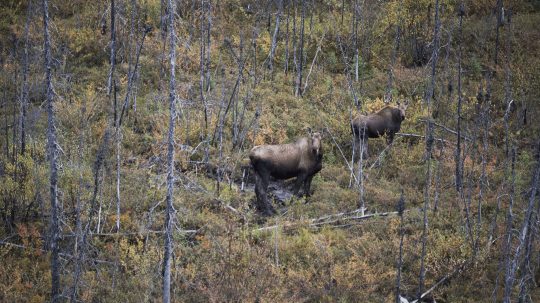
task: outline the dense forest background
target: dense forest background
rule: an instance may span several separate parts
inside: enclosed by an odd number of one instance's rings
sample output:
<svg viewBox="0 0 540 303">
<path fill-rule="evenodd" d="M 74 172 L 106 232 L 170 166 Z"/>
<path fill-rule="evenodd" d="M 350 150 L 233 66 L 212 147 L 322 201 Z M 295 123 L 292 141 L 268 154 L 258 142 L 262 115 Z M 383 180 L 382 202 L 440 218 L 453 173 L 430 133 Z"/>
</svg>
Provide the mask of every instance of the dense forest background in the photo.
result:
<svg viewBox="0 0 540 303">
<path fill-rule="evenodd" d="M 152 302 L 385 302 L 420 299 L 441 302 L 540 302 L 539 182 L 540 168 L 540 1 L 492 0 L 262 0 L 94 0 L 3 0 L 0 6 L 0 302 Z M 246 156 L 254 145 L 288 143 L 308 134 L 308 128 L 323 132 L 323 170 L 314 177 L 311 198 L 290 197 L 290 181 L 271 184 L 277 214 L 264 219 L 254 209 L 253 174 Z M 409 102 L 405 120 L 391 147 L 382 139 L 369 139 L 369 158 L 354 162 L 350 120 L 360 113 L 371 113 L 397 101 Z"/>
</svg>

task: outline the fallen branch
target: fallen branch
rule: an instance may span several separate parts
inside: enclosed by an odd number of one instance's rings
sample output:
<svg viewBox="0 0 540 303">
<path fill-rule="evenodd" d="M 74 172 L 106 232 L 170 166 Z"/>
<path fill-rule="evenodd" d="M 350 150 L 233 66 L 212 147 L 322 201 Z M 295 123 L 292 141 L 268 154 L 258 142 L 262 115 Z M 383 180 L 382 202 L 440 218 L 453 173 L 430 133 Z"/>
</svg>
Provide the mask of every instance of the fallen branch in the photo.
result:
<svg viewBox="0 0 540 303">
<path fill-rule="evenodd" d="M 326 29 L 319 41 L 317 49 L 313 59 L 308 73 L 306 77 L 306 79 L 303 90 L 303 92 L 304 94 L 306 90 L 308 85 L 309 78 L 312 72 L 314 64 L 315 64 L 318 54 L 321 50 L 321 45 L 323 41 L 327 31 Z"/>
<path fill-rule="evenodd" d="M 346 217 L 347 214 L 357 213 L 361 210 L 358 209 L 352 212 L 346 212 L 333 215 L 329 215 L 324 217 L 308 220 L 310 223 L 306 224 L 301 222 L 295 222 L 287 224 L 278 225 L 278 224 L 255 229 L 252 231 L 266 231 L 275 229 L 280 227 L 284 229 L 292 229 L 305 226 L 313 228 L 317 228 L 323 225 L 330 225 L 338 223 L 342 223 L 348 221 L 355 221 L 362 220 L 379 217 L 385 217 L 398 214 L 398 212 L 392 212 L 374 213 L 361 216 L 356 216 Z M 316 222 L 328 218 L 333 218 L 338 217 L 338 219 L 334 219 L 326 221 Z"/>
<path fill-rule="evenodd" d="M 425 136 L 421 135 L 414 134 L 408 133 L 395 133 L 395 135 L 398 135 L 404 137 L 408 137 L 421 138 L 425 139 Z M 444 143 L 448 143 L 454 145 L 455 145 L 455 143 L 450 141 L 439 138 L 434 138 L 435 141 L 443 142 Z"/>
<path fill-rule="evenodd" d="M 330 129 L 325 121 L 322 122 L 325 124 L 325 129 L 326 131 L 330 136 L 331 137 L 334 144 L 337 148 L 345 162 L 354 179 L 357 184 L 358 182 L 358 180 L 355 174 L 354 173 L 354 169 L 345 156 L 341 148 L 337 142 L 336 142 L 335 138 L 330 131 Z M 319 107 L 315 106 L 317 110 L 319 109 L 317 108 Z"/>
<path fill-rule="evenodd" d="M 113 233 L 89 233 L 88 236 L 99 237 L 119 237 L 140 236 L 145 236 L 153 234 L 163 234 L 164 232 L 165 231 L 155 230 L 148 230 L 150 231 L 140 232 L 135 232 Z M 180 233 L 189 234 L 194 234 L 198 232 L 199 232 L 198 228 L 197 230 L 181 230 Z M 73 237 L 77 236 L 74 234 L 65 234 L 60 237 L 66 238 Z"/>
<path fill-rule="evenodd" d="M 382 158 L 387 150 L 394 144 L 392 143 L 390 144 L 388 144 L 379 155 L 374 163 L 369 167 L 368 171 L 370 171 L 378 162 L 379 164 L 382 159 Z M 398 137 L 396 140 L 399 139 Z"/>
<path fill-rule="evenodd" d="M 433 121 L 431 121 L 432 124 L 447 131 L 448 132 L 453 134 L 457 136 L 458 135 L 457 131 L 455 131 L 449 128 L 448 127 L 441 124 L 437 123 Z M 472 141 L 470 138 L 462 134 L 461 133 L 461 137 L 468 141 Z M 423 119 L 421 118 L 417 120 L 423 122 L 427 122 L 427 119 Z"/>
<path fill-rule="evenodd" d="M 453 270 L 453 271 L 447 274 L 433 285 L 433 286 L 424 292 L 420 297 L 420 298 L 410 302 L 410 303 L 414 303 L 421 302 L 418 300 L 421 300 L 436 289 L 439 286 L 444 283 L 448 281 L 455 275 L 462 271 L 469 263 L 471 263 L 472 259 L 468 259 L 468 260 L 464 262 Z"/>
</svg>

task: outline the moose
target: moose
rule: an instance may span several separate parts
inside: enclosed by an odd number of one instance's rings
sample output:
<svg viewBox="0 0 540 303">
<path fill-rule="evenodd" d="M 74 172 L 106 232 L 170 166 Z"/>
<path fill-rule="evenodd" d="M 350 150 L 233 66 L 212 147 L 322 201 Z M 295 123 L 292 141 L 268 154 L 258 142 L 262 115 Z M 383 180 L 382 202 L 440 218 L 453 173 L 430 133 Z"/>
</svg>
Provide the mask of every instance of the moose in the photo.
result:
<svg viewBox="0 0 540 303">
<path fill-rule="evenodd" d="M 408 102 L 404 103 L 397 102 L 398 107 L 391 106 L 387 106 L 375 113 L 364 115 L 360 114 L 352 120 L 351 125 L 355 140 L 355 145 L 359 150 L 362 143 L 363 158 L 368 158 L 368 138 L 378 138 L 384 135 L 387 135 L 387 143 L 388 145 L 392 143 L 396 132 L 400 131 L 401 124 L 405 117 L 405 111 L 408 106 Z"/>
<path fill-rule="evenodd" d="M 267 195 L 267 190 L 270 176 L 276 179 L 287 179 L 296 177 L 295 183 L 293 188 L 293 192 L 297 197 L 303 183 L 304 187 L 304 195 L 310 197 L 310 190 L 312 179 L 322 168 L 322 160 L 323 154 L 321 133 L 317 132 L 311 133 L 309 137 L 302 137 L 293 143 L 278 145 L 262 145 L 253 147 L 249 155 L 250 161 L 255 173 L 256 180 L 255 191 L 257 199 L 256 208 L 264 216 L 270 216 L 275 213 L 273 206 L 268 202 Z"/>
</svg>

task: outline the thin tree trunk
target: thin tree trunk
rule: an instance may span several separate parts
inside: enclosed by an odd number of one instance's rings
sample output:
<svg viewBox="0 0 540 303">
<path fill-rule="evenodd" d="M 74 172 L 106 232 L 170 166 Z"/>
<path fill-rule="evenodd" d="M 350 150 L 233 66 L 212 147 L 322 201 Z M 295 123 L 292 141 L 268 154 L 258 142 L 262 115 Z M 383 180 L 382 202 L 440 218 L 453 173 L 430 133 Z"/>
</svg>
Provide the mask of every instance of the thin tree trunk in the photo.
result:
<svg viewBox="0 0 540 303">
<path fill-rule="evenodd" d="M 397 55 L 399 50 L 401 37 L 401 29 L 402 23 L 401 8 L 403 5 L 403 0 L 400 0 L 399 11 L 398 10 L 399 18 L 398 22 L 396 25 L 396 34 L 394 44 L 394 48 L 392 52 L 389 69 L 388 70 L 388 78 L 385 97 L 384 100 L 385 103 L 390 103 L 392 100 L 392 93 L 394 77 L 394 67 L 397 59 Z"/>
<path fill-rule="evenodd" d="M 457 138 L 455 160 L 455 175 L 456 189 L 458 193 L 462 193 L 462 177 L 463 173 L 462 169 L 461 150 L 461 126 L 462 118 L 461 120 L 462 110 L 462 80 L 461 82 L 462 74 L 462 42 L 463 38 L 462 31 L 462 27 L 464 12 L 464 5 L 461 1 L 459 11 L 459 15 L 458 44 L 458 81 L 457 85 L 458 93 L 457 116 Z"/>
<path fill-rule="evenodd" d="M 342 0 L 341 11 L 341 25 L 343 25 L 344 16 L 345 0 Z"/>
<path fill-rule="evenodd" d="M 121 159 L 120 155 L 121 151 L 121 145 L 122 135 L 120 125 L 119 123 L 120 121 L 118 113 L 117 100 L 117 94 L 116 81 L 113 80 L 113 96 L 114 114 L 115 134 L 116 156 L 116 225 L 115 225 L 117 234 L 120 230 L 121 201 L 120 192 L 121 163 Z"/>
<path fill-rule="evenodd" d="M 83 104 L 81 108 L 81 122 L 82 124 L 80 130 L 81 131 L 78 149 L 78 158 L 77 169 L 79 172 L 79 177 L 75 209 L 75 242 L 73 255 L 76 260 L 74 266 L 75 268 L 73 272 L 73 285 L 71 289 L 70 300 L 71 303 L 76 303 L 77 301 L 78 284 L 80 280 L 82 266 L 81 261 L 81 252 L 80 248 L 82 243 L 83 233 L 81 217 L 81 205 L 82 207 L 81 199 L 83 184 L 83 176 L 81 166 L 84 154 L 86 122 L 86 103 L 83 98 Z"/>
<path fill-rule="evenodd" d="M 49 32 L 49 23 L 48 0 L 42 0 L 44 35 L 44 66 L 46 74 L 45 84 L 46 88 L 46 102 L 48 118 L 47 130 L 48 152 L 48 156 L 50 163 L 50 192 L 51 214 L 50 224 L 51 276 L 51 301 L 55 302 L 59 301 L 60 291 L 59 246 L 58 248 L 59 228 L 58 191 L 58 144 L 56 132 L 56 121 L 54 105 L 54 93 L 52 83 L 52 66 L 51 43 Z"/>
<path fill-rule="evenodd" d="M 20 120 L 19 124 L 21 133 L 20 134 L 20 141 L 21 147 L 20 154 L 24 155 L 26 148 L 26 119 L 28 104 L 29 89 L 28 84 L 29 62 L 29 33 L 30 21 L 32 17 L 32 0 L 28 1 L 27 15 L 25 24 L 24 37 L 24 48 L 22 68 L 23 80 L 21 91 L 20 104 Z"/>
<path fill-rule="evenodd" d="M 296 0 L 292 0 L 294 13 L 293 16 L 292 40 L 293 54 L 293 61 L 294 71 L 297 72 L 298 70 L 297 48 L 297 25 L 296 27 L 297 11 Z M 296 84 L 296 79 L 295 81 L 295 86 Z M 295 89 L 296 91 L 296 86 Z"/>
<path fill-rule="evenodd" d="M 502 27 L 504 19 L 503 12 L 503 0 L 497 0 L 496 9 L 496 35 L 495 46 L 494 61 L 496 66 L 498 63 L 498 54 L 500 42 L 500 28 Z"/>
<path fill-rule="evenodd" d="M 205 23 L 203 19 L 204 18 L 205 10 L 204 0 L 201 0 L 201 7 L 202 11 L 201 18 L 201 31 L 200 54 L 200 90 L 201 100 L 203 104 L 204 108 L 204 122 L 205 136 L 208 136 L 208 118 L 207 103 L 205 93 L 206 92 L 205 87 L 205 79 L 206 75 L 205 68 L 207 68 L 205 56 L 205 50 L 206 46 L 204 32 L 205 34 Z"/>
<path fill-rule="evenodd" d="M 110 95 L 112 91 L 112 89 L 115 67 L 116 55 L 115 57 L 116 47 L 116 38 L 115 17 L 116 13 L 115 6 L 115 0 L 111 0 L 111 25 L 110 58 L 110 68 L 108 80 L 108 87 L 107 94 Z"/>
<path fill-rule="evenodd" d="M 277 46 L 277 42 L 279 31 L 280 22 L 283 9 L 283 0 L 277 0 L 278 2 L 278 10 L 276 18 L 276 22 L 274 32 L 272 37 L 272 41 L 270 51 L 268 57 L 268 67 L 270 70 L 272 74 L 273 71 L 273 64 L 276 46 Z"/>
<path fill-rule="evenodd" d="M 297 79 L 296 83 L 295 96 L 302 96 L 302 70 L 304 58 L 304 38 L 305 16 L 305 0 L 301 0 L 301 6 L 302 4 L 301 13 L 301 22 L 300 35 L 299 40 L 300 38 L 299 54 L 297 74 Z"/>
<path fill-rule="evenodd" d="M 206 86 L 206 92 L 209 92 L 211 87 L 211 73 L 210 69 L 211 57 L 211 38 L 212 16 L 212 0 L 208 0 L 207 18 L 206 39 L 206 55 L 205 66 L 206 74 L 205 78 Z"/>
<path fill-rule="evenodd" d="M 395 303 L 401 303 L 400 295 L 401 291 L 401 278 L 403 258 L 403 242 L 404 238 L 403 219 L 403 213 L 405 209 L 405 202 L 403 192 L 402 190 L 400 199 L 398 203 L 398 213 L 400 217 L 400 224 L 399 231 L 400 235 L 399 256 L 397 262 L 396 286 Z"/>
<path fill-rule="evenodd" d="M 511 156 L 512 160 L 511 168 L 512 176 L 510 190 L 510 197 L 506 222 L 506 232 L 505 236 L 504 257 L 505 258 L 504 265 L 505 271 L 504 282 L 504 290 L 503 301 L 506 303 L 510 302 L 510 298 L 513 284 L 512 263 L 511 260 L 513 225 L 513 211 L 515 191 L 515 173 L 516 151 L 514 147 L 511 152 Z"/>
<path fill-rule="evenodd" d="M 428 87 L 425 100 L 427 105 L 429 118 L 426 121 L 426 164 L 427 168 L 426 177 L 426 184 L 424 190 L 423 224 L 422 241 L 422 248 L 419 281 L 419 285 L 417 295 L 419 300 L 423 292 L 425 277 L 425 259 L 427 242 L 428 224 L 428 212 L 430 200 L 431 167 L 431 161 L 433 141 L 432 104 L 432 98 L 434 93 L 436 66 L 438 55 L 440 22 L 439 17 L 439 0 L 435 0 L 435 20 L 433 44 L 434 46 L 432 56 L 432 62 L 430 79 L 430 83 Z"/>
<path fill-rule="evenodd" d="M 288 74 L 289 64 L 289 40 L 290 32 L 289 28 L 290 28 L 289 24 L 290 14 L 290 4 L 288 4 L 287 6 L 287 10 L 286 29 L 286 36 L 285 55 L 285 60 L 284 65 L 285 63 L 284 71 L 286 75 Z"/>
<path fill-rule="evenodd" d="M 358 0 L 353 0 L 355 1 L 354 6 L 354 11 L 353 32 L 353 38 L 354 44 L 355 58 L 354 56 L 355 64 L 355 82 L 358 82 L 359 76 L 359 55 L 358 34 L 358 23 L 359 7 Z"/>
<path fill-rule="evenodd" d="M 104 164 L 105 158 L 107 156 L 110 138 L 110 130 L 106 128 L 102 143 L 98 150 L 94 164 L 93 170 L 94 184 L 90 206 L 87 217 L 88 218 L 81 236 L 78 247 L 75 264 L 74 279 L 72 290 L 71 299 L 70 297 L 71 302 L 77 302 L 76 293 L 77 295 L 78 285 L 80 282 L 80 278 L 82 271 L 82 266 L 84 265 L 86 257 L 86 249 L 88 241 L 88 236 L 90 232 L 92 223 L 96 214 L 96 204 L 100 187 L 101 178 L 100 177 L 101 170 Z M 81 226 L 82 222 L 80 222 Z"/>
<path fill-rule="evenodd" d="M 174 25 L 174 20 L 175 4 L 173 0 L 168 0 L 168 4 L 169 16 L 168 15 L 170 39 L 169 44 L 170 69 L 169 106 L 170 114 L 168 136 L 167 173 L 166 215 L 165 224 L 165 239 L 164 250 L 163 273 L 163 303 L 169 303 L 171 300 L 170 296 L 171 280 L 171 264 L 173 244 L 173 238 L 172 234 L 174 210 L 173 203 L 174 177 L 174 156 L 175 152 L 174 139 L 174 133 L 176 113 L 175 103 L 176 93 L 175 65 L 176 61 L 176 37 Z"/>
</svg>

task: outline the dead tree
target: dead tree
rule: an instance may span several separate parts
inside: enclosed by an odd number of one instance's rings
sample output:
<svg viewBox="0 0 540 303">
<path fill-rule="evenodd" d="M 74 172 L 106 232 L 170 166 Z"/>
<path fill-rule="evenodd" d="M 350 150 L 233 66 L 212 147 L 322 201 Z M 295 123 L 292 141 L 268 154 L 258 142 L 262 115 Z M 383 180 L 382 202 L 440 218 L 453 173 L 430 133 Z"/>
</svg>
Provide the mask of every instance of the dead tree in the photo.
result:
<svg viewBox="0 0 540 303">
<path fill-rule="evenodd" d="M 24 155 L 26 148 L 26 118 L 28 106 L 29 98 L 28 76 L 29 70 L 29 31 L 30 23 L 32 16 L 32 0 L 29 0 L 28 3 L 27 13 L 24 32 L 24 44 L 22 68 L 22 84 L 20 100 L 20 120 L 19 124 L 20 130 L 20 143 L 21 145 L 20 154 Z"/>
<path fill-rule="evenodd" d="M 498 54 L 500 42 L 500 28 L 503 26 L 504 22 L 504 15 L 503 0 L 497 0 L 496 11 L 496 34 L 494 60 L 496 66 L 498 63 Z"/>
<path fill-rule="evenodd" d="M 174 25 L 175 13 L 175 2 L 172 0 L 168 0 L 168 9 L 169 13 L 168 17 L 169 27 L 169 49 L 170 69 L 169 92 L 169 108 L 170 114 L 168 136 L 167 144 L 168 148 L 167 159 L 167 183 L 166 206 L 165 233 L 164 255 L 163 268 L 163 303 L 170 303 L 171 273 L 171 267 L 173 243 L 173 235 L 172 235 L 174 211 L 173 203 L 174 177 L 174 156 L 175 152 L 174 139 L 174 133 L 176 114 L 176 109 L 175 105 L 176 99 L 176 81 L 175 74 L 176 52 L 176 37 Z"/>
<path fill-rule="evenodd" d="M 462 168 L 461 149 L 461 142 L 462 102 L 462 83 L 461 79 L 462 75 L 462 41 L 463 37 L 462 32 L 462 27 L 464 12 L 464 5 L 461 1 L 459 9 L 459 18 L 458 41 L 458 79 L 457 88 L 458 92 L 457 117 L 457 138 L 455 160 L 455 181 L 456 189 L 460 194 L 462 191 L 462 180 L 463 172 Z"/>
<path fill-rule="evenodd" d="M 513 255 L 510 253 L 511 245 L 510 235 L 507 235 L 507 247 L 505 281 L 503 300 L 506 303 L 511 302 L 511 297 L 515 275 L 519 265 L 522 252 L 527 244 L 526 242 L 532 229 L 530 225 L 540 180 L 540 139 L 536 150 L 537 164 L 531 182 L 530 196 L 518 237 L 518 242 Z M 509 146 L 509 128 L 508 123 L 510 110 L 513 103 L 512 97 L 511 76 L 510 63 L 512 28 L 511 23 L 511 10 L 508 14 L 505 49 L 505 97 L 507 104 L 507 108 L 504 119 L 506 136 L 505 135 L 506 146 Z M 512 154 L 515 158 L 515 147 Z M 511 228 L 511 225 L 506 227 Z"/>
<path fill-rule="evenodd" d="M 511 155 L 512 162 L 511 163 L 511 174 L 510 197 L 508 207 L 507 217 L 506 222 L 506 229 L 504 247 L 504 266 L 505 270 L 504 281 L 504 292 L 503 299 L 505 303 L 510 302 L 510 297 L 512 289 L 513 283 L 512 263 L 511 260 L 513 225 L 513 211 L 515 191 L 515 172 L 516 152 L 515 148 L 512 148 Z M 498 283 L 496 283 L 495 294 L 497 289 Z"/>
<path fill-rule="evenodd" d="M 269 53 L 267 60 L 268 60 L 268 67 L 271 73 L 273 72 L 273 64 L 275 52 L 276 49 L 279 32 L 280 21 L 283 9 L 283 0 L 276 0 L 278 5 L 278 10 L 276 18 L 276 22 L 274 32 L 272 37 L 272 41 Z"/>
<path fill-rule="evenodd" d="M 439 32 L 440 28 L 439 11 L 439 0 L 435 0 L 435 19 L 433 43 L 434 46 L 431 61 L 432 62 L 430 80 L 425 96 L 425 100 L 430 118 L 426 120 L 426 154 L 425 156 L 427 168 L 426 179 L 426 184 L 424 190 L 423 222 L 422 243 L 422 250 L 420 263 L 419 285 L 417 295 L 419 300 L 423 292 L 425 277 L 425 258 L 427 241 L 428 225 L 428 212 L 430 200 L 431 167 L 431 161 L 433 142 L 432 105 L 432 100 L 434 92 L 436 69 L 439 47 Z"/>
<path fill-rule="evenodd" d="M 208 35 L 205 36 L 206 31 L 204 19 L 205 11 L 206 8 L 204 0 L 201 0 L 201 11 L 202 9 L 201 18 L 201 30 L 200 53 L 200 90 L 201 100 L 204 107 L 204 127 L 207 137 L 208 131 L 208 115 L 206 95 L 205 94 L 207 90 L 207 77 L 206 78 L 207 73 L 206 69 L 208 68 L 206 57 L 206 53 L 207 41 L 209 48 L 209 27 L 208 30 Z"/>
<path fill-rule="evenodd" d="M 299 42 L 299 56 L 297 64 L 297 72 L 295 92 L 295 97 L 302 96 L 302 71 L 304 59 L 304 38 L 305 16 L 305 0 L 301 0 L 301 22 Z"/>
<path fill-rule="evenodd" d="M 91 226 L 97 211 L 97 201 L 98 195 L 102 181 L 100 177 L 102 168 L 103 168 L 105 159 L 108 153 L 108 149 L 110 138 L 110 130 L 106 129 L 101 145 L 98 150 L 93 168 L 93 176 L 94 182 L 92 195 L 87 216 L 87 221 L 82 229 L 82 223 L 79 215 L 77 230 L 76 228 L 77 236 L 77 250 L 75 253 L 75 269 L 73 275 L 73 285 L 71 290 L 70 299 L 71 302 L 77 302 L 77 294 L 83 267 L 86 261 L 86 252 L 88 244 L 88 237 L 91 230 Z M 80 210 L 80 205 L 77 206 Z"/>
<path fill-rule="evenodd" d="M 389 104 L 392 100 L 392 94 L 394 75 L 394 68 L 398 53 L 400 45 L 401 35 L 402 17 L 400 11 L 398 11 L 399 17 L 398 23 L 396 25 L 396 32 L 393 51 L 392 52 L 390 63 L 388 71 L 388 77 L 384 102 Z M 399 5 L 400 9 L 403 5 L 403 1 L 401 0 Z"/>
<path fill-rule="evenodd" d="M 123 116 L 127 113 L 129 106 L 129 101 L 131 97 L 136 75 L 138 70 L 140 56 L 144 43 L 146 35 L 149 33 L 150 29 L 145 26 L 140 45 L 138 46 L 135 57 L 135 64 L 130 61 L 129 65 L 134 65 L 128 69 L 128 82 L 125 97 L 120 111 L 118 110 L 117 103 L 117 94 L 116 81 L 113 80 L 114 119 L 116 148 L 116 226 L 116 231 L 119 232 L 120 228 L 121 202 L 120 195 L 121 157 L 122 127 Z"/>
<path fill-rule="evenodd" d="M 289 19 L 290 21 L 290 3 L 288 3 L 287 6 L 287 10 L 286 29 L 285 54 L 284 67 L 284 71 L 286 75 L 288 74 L 289 66 L 289 41 L 290 33 L 289 35 L 290 29 Z"/>
<path fill-rule="evenodd" d="M 353 32 L 353 38 L 354 44 L 355 58 L 354 56 L 355 64 L 355 82 L 358 82 L 359 78 L 359 53 L 358 32 L 358 25 L 359 21 L 358 20 L 360 12 L 360 6 L 358 2 L 358 0 L 354 0 L 354 11 Z"/>
<path fill-rule="evenodd" d="M 111 94 L 113 87 L 112 89 L 115 68 L 115 64 L 116 58 L 115 54 L 116 50 L 116 36 L 115 17 L 116 13 L 114 0 L 111 0 L 111 13 L 110 11 L 111 17 L 111 38 L 110 45 L 110 67 L 108 79 L 107 95 Z"/>
<path fill-rule="evenodd" d="M 399 229 L 400 237 L 399 254 L 396 266 L 397 267 L 396 282 L 396 290 L 395 299 L 396 303 L 401 303 L 400 296 L 401 290 L 401 278 L 403 259 L 403 239 L 404 241 L 403 215 L 405 208 L 405 202 L 404 195 L 402 189 L 400 199 L 398 203 L 397 210 L 400 217 L 400 222 Z"/>
<path fill-rule="evenodd" d="M 51 253 L 51 301 L 56 302 L 60 300 L 60 278 L 58 238 L 59 240 L 59 219 L 58 196 L 58 143 L 56 131 L 56 121 L 54 99 L 54 92 L 52 84 L 52 66 L 51 41 L 49 31 L 49 17 L 48 0 L 42 0 L 43 20 L 44 46 L 44 61 L 45 75 L 46 97 L 47 114 L 48 118 L 47 130 L 48 156 L 50 164 L 50 198 L 51 208 L 49 242 Z"/>
</svg>

